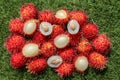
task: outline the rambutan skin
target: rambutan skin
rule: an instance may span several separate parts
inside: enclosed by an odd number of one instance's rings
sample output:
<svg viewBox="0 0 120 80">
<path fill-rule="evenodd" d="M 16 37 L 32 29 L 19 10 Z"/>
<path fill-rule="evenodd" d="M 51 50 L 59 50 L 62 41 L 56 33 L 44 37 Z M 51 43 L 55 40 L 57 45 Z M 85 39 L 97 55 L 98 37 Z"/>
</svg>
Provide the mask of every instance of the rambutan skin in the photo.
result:
<svg viewBox="0 0 120 80">
<path fill-rule="evenodd" d="M 30 3 L 28 4 L 24 4 L 20 9 L 20 15 L 23 20 L 36 19 L 38 15 L 38 11 L 36 7 L 35 8 L 34 4 Z"/>
<path fill-rule="evenodd" d="M 28 71 L 32 74 L 39 74 L 41 72 L 45 71 L 47 67 L 47 63 L 45 59 L 41 58 L 37 59 L 36 59 L 32 61 L 29 63 L 28 63 L 27 67 Z"/>
<path fill-rule="evenodd" d="M 91 54 L 90 52 L 89 59 L 89 65 L 94 68 L 101 70 L 104 69 L 107 63 L 107 58 L 99 53 L 97 52 L 92 52 Z"/>
<path fill-rule="evenodd" d="M 56 54 L 56 48 L 53 44 L 52 42 L 47 42 L 43 43 L 43 45 L 41 47 L 41 54 L 45 57 L 47 58 L 51 56 Z"/>
<path fill-rule="evenodd" d="M 27 59 L 21 54 L 23 53 L 17 53 L 13 54 L 10 58 L 10 62 L 11 66 L 15 69 L 19 69 L 25 66 Z"/>
<path fill-rule="evenodd" d="M 38 17 L 40 22 L 48 22 L 52 24 L 54 23 L 53 19 L 54 21 L 54 13 L 52 11 L 48 10 L 44 10 L 44 11 L 39 12 Z"/>
<path fill-rule="evenodd" d="M 12 19 L 9 23 L 9 31 L 11 31 L 13 33 L 23 34 L 23 30 L 24 22 L 21 20 L 17 18 L 16 19 Z"/>
<path fill-rule="evenodd" d="M 59 66 L 56 70 L 56 71 L 60 77 L 64 77 L 71 76 L 74 72 L 74 65 L 69 63 L 63 63 L 63 64 Z"/>
<path fill-rule="evenodd" d="M 67 48 L 69 49 L 66 49 L 60 52 L 59 54 L 62 58 L 64 62 L 72 63 L 73 59 L 75 56 L 75 50 L 71 48 Z"/>
<path fill-rule="evenodd" d="M 22 48 L 26 42 L 25 38 L 21 36 L 16 34 L 11 34 L 13 35 L 10 35 L 7 39 L 5 43 L 5 46 L 9 53 L 12 54 L 19 52 L 23 49 Z"/>
<path fill-rule="evenodd" d="M 104 55 L 107 55 L 110 49 L 111 45 L 110 39 L 108 38 L 106 34 L 102 34 L 100 35 L 96 38 L 94 39 L 92 43 L 94 48 L 95 48 L 96 51 Z"/>
<path fill-rule="evenodd" d="M 94 39 L 98 34 L 99 31 L 97 25 L 91 23 L 87 23 L 89 24 L 84 25 L 81 31 L 83 37 L 84 37 L 90 40 Z"/>
<path fill-rule="evenodd" d="M 77 20 L 81 27 L 85 24 L 87 23 L 88 17 L 86 13 L 82 11 L 73 11 L 69 13 L 70 17 L 70 19 L 74 19 Z"/>
</svg>

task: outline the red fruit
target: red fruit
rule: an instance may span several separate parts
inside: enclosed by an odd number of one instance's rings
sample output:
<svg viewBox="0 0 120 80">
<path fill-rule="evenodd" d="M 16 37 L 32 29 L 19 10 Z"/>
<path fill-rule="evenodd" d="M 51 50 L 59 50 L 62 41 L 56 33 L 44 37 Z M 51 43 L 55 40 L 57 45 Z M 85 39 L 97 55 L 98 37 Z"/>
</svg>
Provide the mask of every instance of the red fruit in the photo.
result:
<svg viewBox="0 0 120 80">
<path fill-rule="evenodd" d="M 93 39 L 97 36 L 99 31 L 98 32 L 98 28 L 95 24 L 89 23 L 84 26 L 83 27 L 81 31 L 83 36 L 84 37 L 91 40 L 92 39 Z"/>
<path fill-rule="evenodd" d="M 58 35 L 63 33 L 64 31 L 63 27 L 59 25 L 53 25 L 53 30 L 51 35 L 52 39 L 56 37 Z"/>
<path fill-rule="evenodd" d="M 60 77 L 64 77 L 71 76 L 74 72 L 74 68 L 73 64 L 65 63 L 63 63 L 63 64 L 59 66 L 56 70 L 56 71 Z"/>
<path fill-rule="evenodd" d="M 25 20 L 32 19 L 36 19 L 38 14 L 38 10 L 37 9 L 34 5 L 35 4 L 30 3 L 28 4 L 24 4 L 20 9 L 20 14 L 21 18 Z"/>
<path fill-rule="evenodd" d="M 65 50 L 60 52 L 59 55 L 62 57 L 63 61 L 68 62 L 72 63 L 70 62 L 72 62 L 74 57 L 75 57 L 75 53 L 74 49 L 70 48 L 69 49 L 65 49 Z"/>
<path fill-rule="evenodd" d="M 40 22 L 48 22 L 52 24 L 53 24 L 54 20 L 53 22 L 54 18 L 54 13 L 52 11 L 48 10 L 43 10 L 45 11 L 41 11 L 38 16 Z"/>
<path fill-rule="evenodd" d="M 98 37 L 93 40 L 93 45 L 96 51 L 105 55 L 107 55 L 110 49 L 111 45 L 111 43 L 109 39 L 106 34 L 102 34 L 98 36 Z"/>
<path fill-rule="evenodd" d="M 80 52 L 85 54 L 86 55 L 92 50 L 92 46 L 90 42 L 86 39 L 82 40 L 81 40 L 78 45 L 77 50 Z"/>
<path fill-rule="evenodd" d="M 107 58 L 102 55 L 101 54 L 96 52 L 92 52 L 91 54 L 90 52 L 89 59 L 89 65 L 94 68 L 99 69 L 101 70 L 105 68 L 105 66 L 107 63 Z"/>
<path fill-rule="evenodd" d="M 16 53 L 21 51 L 23 46 L 24 46 L 25 42 L 26 42 L 25 38 L 21 36 L 16 34 L 12 34 L 11 37 L 10 35 L 6 41 L 5 46 L 6 48 L 11 54 Z"/>
<path fill-rule="evenodd" d="M 88 17 L 86 13 L 82 11 L 74 11 L 70 12 L 70 19 L 74 19 L 77 20 L 80 25 L 81 26 L 82 26 L 87 23 Z"/>
<path fill-rule="evenodd" d="M 11 65 L 14 69 L 18 69 L 24 67 L 26 63 L 26 59 L 27 60 L 22 54 L 23 53 L 16 53 L 12 55 L 10 59 L 10 63 Z"/>
<path fill-rule="evenodd" d="M 60 9 L 62 10 L 58 10 L 55 14 L 55 20 L 54 20 L 56 24 L 63 25 L 67 24 L 67 23 L 69 19 L 68 11 L 65 9 Z"/>
<path fill-rule="evenodd" d="M 46 38 L 47 37 L 43 36 L 39 31 L 35 33 L 32 39 L 34 43 L 38 43 L 36 44 L 40 45 L 45 42 Z"/>
<path fill-rule="evenodd" d="M 53 46 L 52 42 L 47 42 L 43 43 L 43 45 L 41 47 L 41 54 L 45 57 L 47 58 L 51 56 L 56 54 L 56 49 L 54 45 Z"/>
<path fill-rule="evenodd" d="M 37 74 L 46 70 L 47 66 L 47 63 L 45 59 L 39 58 L 41 59 L 37 59 L 32 61 L 27 65 L 28 71 L 32 74 Z"/>
<path fill-rule="evenodd" d="M 9 24 L 9 30 L 13 33 L 17 33 L 22 34 L 23 32 L 23 28 L 24 24 L 23 21 L 17 18 L 16 19 L 12 19 Z"/>
</svg>

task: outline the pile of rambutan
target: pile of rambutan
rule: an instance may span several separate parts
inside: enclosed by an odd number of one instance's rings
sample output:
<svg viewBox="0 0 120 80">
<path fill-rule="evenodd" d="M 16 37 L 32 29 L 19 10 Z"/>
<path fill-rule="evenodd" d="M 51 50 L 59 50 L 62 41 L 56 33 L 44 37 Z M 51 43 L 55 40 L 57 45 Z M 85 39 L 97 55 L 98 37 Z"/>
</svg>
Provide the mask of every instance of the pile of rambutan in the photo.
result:
<svg viewBox="0 0 120 80">
<path fill-rule="evenodd" d="M 29 4 L 24 4 L 20 9 L 20 18 L 11 19 L 9 25 L 9 29 L 11 33 L 11 35 L 7 38 L 5 43 L 5 47 L 10 54 L 10 65 L 15 69 L 27 68 L 28 72 L 32 74 L 38 74 L 46 70 L 47 66 L 53 68 L 60 77 L 63 77 L 72 76 L 74 73 L 76 71 L 83 75 L 88 68 L 91 67 L 96 69 L 97 70 L 102 70 L 107 67 L 106 66 L 108 61 L 107 56 L 109 53 L 111 47 L 111 43 L 110 40 L 106 34 L 99 34 L 99 28 L 95 23 L 89 22 L 88 21 L 88 15 L 83 11 L 72 11 L 70 12 L 66 9 L 61 9 L 55 12 L 53 12 L 50 10 L 38 11 L 38 10 L 33 3 L 27 3 Z"/>
</svg>

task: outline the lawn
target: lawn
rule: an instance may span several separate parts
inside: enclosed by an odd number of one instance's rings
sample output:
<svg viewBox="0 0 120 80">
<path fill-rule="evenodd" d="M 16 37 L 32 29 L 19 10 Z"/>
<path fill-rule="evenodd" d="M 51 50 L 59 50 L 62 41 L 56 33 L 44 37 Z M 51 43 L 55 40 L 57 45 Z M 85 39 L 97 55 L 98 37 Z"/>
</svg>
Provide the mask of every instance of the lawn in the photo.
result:
<svg viewBox="0 0 120 80">
<path fill-rule="evenodd" d="M 0 47 L 0 80 L 120 80 L 120 1 L 118 0 L 0 0 Z M 100 31 L 100 33 L 106 33 L 110 38 L 112 43 L 112 47 L 110 52 L 108 56 L 109 62 L 108 60 L 107 68 L 101 72 L 90 68 L 87 70 L 84 76 L 79 75 L 81 74 L 75 73 L 73 76 L 65 78 L 59 78 L 56 74 L 51 68 L 47 68 L 47 71 L 41 74 L 37 75 L 32 75 L 27 72 L 26 69 L 18 70 L 16 70 L 12 69 L 9 63 L 9 58 L 10 56 L 6 50 L 3 45 L 4 45 L 5 39 L 10 33 L 8 29 L 8 27 L 10 19 L 14 18 L 19 17 L 19 8 L 25 3 L 30 3 L 30 2 L 34 3 L 39 9 L 40 10 L 49 9 L 53 11 L 56 11 L 57 9 L 64 8 L 68 8 L 69 11 L 74 10 L 84 10 L 89 16 L 89 21 L 92 22 L 94 21 L 99 27 Z"/>
</svg>

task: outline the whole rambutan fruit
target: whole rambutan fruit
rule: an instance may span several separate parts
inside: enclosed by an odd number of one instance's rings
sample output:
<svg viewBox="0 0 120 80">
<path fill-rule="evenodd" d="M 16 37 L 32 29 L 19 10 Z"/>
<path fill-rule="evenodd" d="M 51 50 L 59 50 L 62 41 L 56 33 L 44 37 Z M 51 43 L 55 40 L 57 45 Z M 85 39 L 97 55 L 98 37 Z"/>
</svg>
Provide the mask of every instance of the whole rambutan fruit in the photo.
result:
<svg viewBox="0 0 120 80">
<path fill-rule="evenodd" d="M 79 43 L 77 47 L 77 50 L 82 53 L 89 53 L 92 49 L 92 44 L 86 39 L 82 39 Z"/>
<path fill-rule="evenodd" d="M 44 11 L 39 12 L 38 17 L 40 22 L 48 22 L 52 24 L 54 23 L 54 13 L 52 11 L 48 10 L 44 10 Z"/>
<path fill-rule="evenodd" d="M 38 11 L 36 7 L 35 8 L 34 4 L 30 3 L 28 4 L 24 4 L 20 9 L 20 15 L 23 20 L 34 19 L 36 19 L 38 15 Z"/>
<path fill-rule="evenodd" d="M 82 11 L 74 11 L 70 12 L 69 16 L 70 14 L 70 19 L 74 19 L 77 20 L 80 25 L 81 26 L 82 26 L 87 23 L 88 17 L 86 13 Z"/>
<path fill-rule="evenodd" d="M 59 66 L 56 70 L 56 71 L 60 77 L 64 77 L 71 76 L 74 72 L 74 65 L 72 64 L 67 63 L 63 63 L 63 64 Z"/>
<path fill-rule="evenodd" d="M 101 70 L 104 69 L 107 63 L 107 58 L 99 53 L 97 52 L 92 52 L 91 54 L 90 52 L 89 59 L 89 65 L 94 68 Z"/>
<path fill-rule="evenodd" d="M 58 25 L 53 25 L 53 30 L 51 36 L 52 40 L 53 39 L 58 35 L 64 33 L 64 28 L 62 26 Z"/>
<path fill-rule="evenodd" d="M 7 39 L 5 43 L 5 46 L 9 53 L 11 54 L 19 52 L 23 49 L 22 48 L 24 45 L 26 41 L 25 38 L 21 36 L 16 34 L 11 34 L 13 35 L 10 35 Z"/>
<path fill-rule="evenodd" d="M 66 49 L 60 52 L 59 54 L 62 58 L 64 62 L 72 63 L 74 56 L 75 58 L 75 54 L 76 54 L 74 49 L 70 48 L 67 48 L 69 49 Z"/>
<path fill-rule="evenodd" d="M 47 66 L 47 63 L 45 59 L 40 58 L 35 60 L 34 60 L 29 63 L 28 62 L 27 68 L 29 73 L 30 72 L 32 74 L 38 74 L 46 70 Z"/>
<path fill-rule="evenodd" d="M 98 34 L 99 31 L 97 25 L 91 23 L 87 23 L 89 24 L 84 25 L 81 31 L 83 37 L 84 37 L 90 40 L 94 39 Z"/>
<path fill-rule="evenodd" d="M 96 51 L 102 54 L 107 55 L 110 49 L 111 45 L 110 39 L 108 38 L 106 34 L 101 34 L 96 38 L 94 39 L 92 43 L 94 48 L 95 48 Z"/>
<path fill-rule="evenodd" d="M 66 9 L 60 9 L 62 10 L 58 10 L 55 14 L 55 20 L 54 20 L 56 24 L 62 25 L 66 25 L 69 19 L 68 10 Z"/>
<path fill-rule="evenodd" d="M 88 67 L 88 61 L 87 57 L 86 57 L 82 55 L 81 56 L 77 56 L 74 61 L 74 65 L 76 69 L 80 74 L 84 74 L 84 72 Z"/>
<path fill-rule="evenodd" d="M 15 19 L 10 20 L 9 25 L 9 30 L 13 33 L 23 34 L 23 28 L 24 24 L 23 21 L 17 18 Z"/>
<path fill-rule="evenodd" d="M 21 54 L 23 53 L 17 53 L 13 54 L 10 58 L 10 62 L 11 66 L 15 69 L 19 69 L 25 66 L 27 59 Z"/>
<path fill-rule="evenodd" d="M 53 44 L 52 42 L 46 42 L 42 44 L 41 49 L 41 54 L 45 57 L 47 58 L 51 56 L 56 54 L 56 48 Z"/>
</svg>

